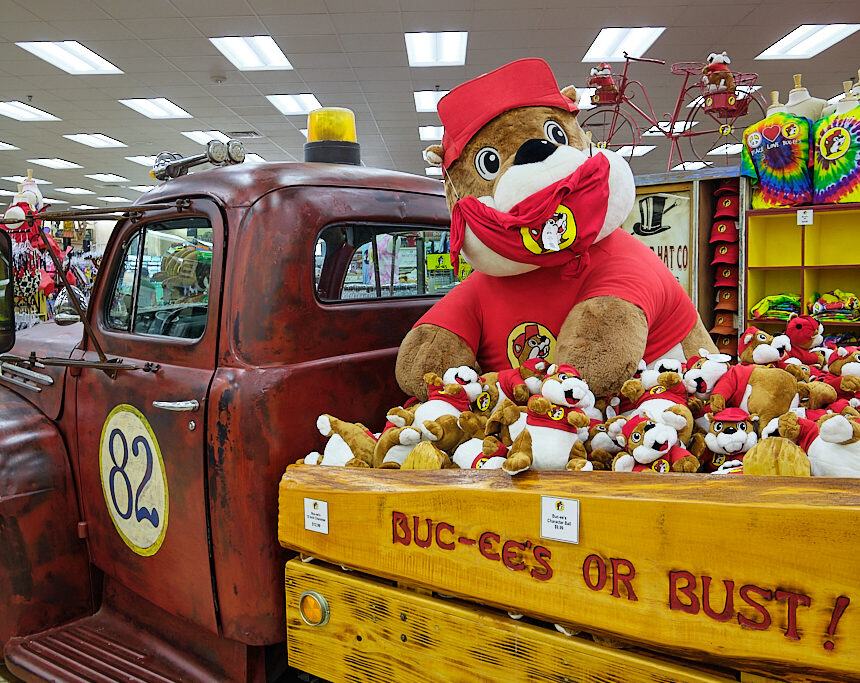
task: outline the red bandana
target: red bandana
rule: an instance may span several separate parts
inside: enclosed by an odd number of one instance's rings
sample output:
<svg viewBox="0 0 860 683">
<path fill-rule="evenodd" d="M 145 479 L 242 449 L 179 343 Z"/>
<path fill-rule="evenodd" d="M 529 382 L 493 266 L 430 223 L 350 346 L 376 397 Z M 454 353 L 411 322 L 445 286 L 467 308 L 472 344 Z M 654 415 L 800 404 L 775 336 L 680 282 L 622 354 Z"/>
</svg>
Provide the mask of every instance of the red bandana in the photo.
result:
<svg viewBox="0 0 860 683">
<path fill-rule="evenodd" d="M 462 412 L 470 409 L 470 401 L 467 393 L 465 390 L 454 396 L 445 392 L 444 387 L 440 388 L 434 385 L 428 385 L 428 400 L 441 400 L 451 405 Z"/>
<path fill-rule="evenodd" d="M 602 153 L 588 159 L 569 176 L 546 187 L 516 204 L 509 213 L 503 213 L 484 204 L 475 197 L 465 197 L 457 201 L 453 207 L 450 239 L 452 264 L 456 272 L 459 261 L 459 254 L 464 242 L 466 224 L 485 245 L 502 256 L 514 261 L 547 267 L 563 266 L 563 277 L 576 277 L 589 263 L 588 249 L 600 231 L 606 215 L 609 192 L 609 161 Z"/>
</svg>

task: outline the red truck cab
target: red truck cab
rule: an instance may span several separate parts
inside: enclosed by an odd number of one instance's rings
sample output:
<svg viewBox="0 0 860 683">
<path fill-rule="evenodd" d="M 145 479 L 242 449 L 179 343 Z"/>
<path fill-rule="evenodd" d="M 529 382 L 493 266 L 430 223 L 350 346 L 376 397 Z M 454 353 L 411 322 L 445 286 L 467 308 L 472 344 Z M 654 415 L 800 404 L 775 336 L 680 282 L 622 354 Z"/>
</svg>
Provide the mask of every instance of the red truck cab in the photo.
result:
<svg viewBox="0 0 860 683">
<path fill-rule="evenodd" d="M 394 383 L 394 361 L 400 340 L 422 313 L 456 281 L 449 270 L 431 270 L 432 254 L 446 252 L 448 217 L 441 182 L 394 172 L 335 164 L 270 163 L 227 166 L 176 178 L 145 194 L 119 221 L 109 241 L 86 314 L 91 336 L 79 325 L 42 324 L 19 333 L 11 354 L 3 356 L 0 377 L 0 535 L 4 550 L 0 558 L 0 633 L 9 670 L 26 680 L 201 680 L 262 681 L 272 677 L 285 635 L 283 569 L 288 553 L 279 547 L 276 534 L 277 482 L 289 463 L 322 445 L 311 426 L 323 411 L 377 428 L 387 409 L 405 399 Z"/>
</svg>

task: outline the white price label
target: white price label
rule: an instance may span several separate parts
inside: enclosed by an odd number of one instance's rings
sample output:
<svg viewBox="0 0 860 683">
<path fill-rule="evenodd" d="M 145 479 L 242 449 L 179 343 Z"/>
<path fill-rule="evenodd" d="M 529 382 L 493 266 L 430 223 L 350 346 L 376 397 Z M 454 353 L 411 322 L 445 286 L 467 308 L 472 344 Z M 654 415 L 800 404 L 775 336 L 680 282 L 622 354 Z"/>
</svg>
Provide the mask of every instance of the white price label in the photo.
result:
<svg viewBox="0 0 860 683">
<path fill-rule="evenodd" d="M 813 225 L 813 209 L 801 209 L 797 211 L 797 225 Z"/>
<path fill-rule="evenodd" d="M 548 539 L 577 544 L 579 543 L 579 500 L 541 496 L 541 537 Z"/>
<path fill-rule="evenodd" d="M 329 533 L 328 505 L 326 501 L 304 498 L 304 508 L 305 528 L 310 531 L 325 534 Z"/>
</svg>

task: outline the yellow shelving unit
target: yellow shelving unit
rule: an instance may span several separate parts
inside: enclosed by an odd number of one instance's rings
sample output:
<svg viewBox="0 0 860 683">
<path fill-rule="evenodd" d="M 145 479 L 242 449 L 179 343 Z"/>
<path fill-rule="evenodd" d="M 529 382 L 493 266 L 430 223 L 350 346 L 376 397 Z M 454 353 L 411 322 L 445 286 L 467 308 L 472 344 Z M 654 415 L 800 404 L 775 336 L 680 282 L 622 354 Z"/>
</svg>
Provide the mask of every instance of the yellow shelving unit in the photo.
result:
<svg viewBox="0 0 860 683">
<path fill-rule="evenodd" d="M 860 294 L 860 203 L 820 205 L 775 209 L 747 211 L 745 231 L 744 328 L 751 325 L 767 328 L 780 328 L 786 324 L 783 320 L 753 319 L 749 308 L 766 296 L 789 292 L 801 294 L 802 312 L 807 314 L 816 293 L 824 293 L 837 288 Z M 860 322 L 827 322 L 825 328 L 860 327 Z"/>
</svg>

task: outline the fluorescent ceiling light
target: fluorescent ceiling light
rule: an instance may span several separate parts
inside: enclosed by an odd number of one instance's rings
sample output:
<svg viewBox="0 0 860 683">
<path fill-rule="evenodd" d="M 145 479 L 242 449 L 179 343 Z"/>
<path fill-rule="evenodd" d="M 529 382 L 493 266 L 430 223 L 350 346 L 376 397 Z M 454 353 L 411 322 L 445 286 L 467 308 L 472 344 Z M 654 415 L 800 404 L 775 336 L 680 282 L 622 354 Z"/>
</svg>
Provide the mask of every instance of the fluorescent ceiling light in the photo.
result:
<svg viewBox="0 0 860 683">
<path fill-rule="evenodd" d="M 457 66 L 465 65 L 468 32 L 448 32 L 435 32 L 405 33 L 405 39 L 408 59 L 410 67 Z"/>
<path fill-rule="evenodd" d="M 641 134 L 644 136 L 661 136 L 670 129 L 670 121 L 658 121 L 659 129 L 655 126 L 653 126 Z M 698 121 L 692 121 L 688 122 L 682 121 L 676 121 L 672 127 L 672 132 L 676 134 L 684 131 L 698 124 Z"/>
<path fill-rule="evenodd" d="M 818 54 L 857 31 L 860 24 L 805 25 L 798 27 L 754 58 L 760 60 L 793 59 L 808 59 Z"/>
<path fill-rule="evenodd" d="M 88 74 L 119 74 L 124 73 L 114 65 L 75 40 L 56 42 L 19 42 L 15 44 L 53 65 L 71 74 L 79 75 Z"/>
<path fill-rule="evenodd" d="M 11 144 L 0 141 L 0 151 L 13 150 L 17 150 L 21 148 L 19 148 Z"/>
<path fill-rule="evenodd" d="M 138 155 L 136 156 L 129 156 L 124 158 L 132 162 L 145 166 L 153 166 L 156 160 L 155 156 Z"/>
<path fill-rule="evenodd" d="M 442 176 L 442 171 L 441 167 L 437 167 L 425 167 L 425 174 L 429 176 Z"/>
<path fill-rule="evenodd" d="M 59 169 L 82 168 L 81 165 L 59 158 L 38 158 L 34 159 L 27 159 L 28 162 L 54 169 Z"/>
<path fill-rule="evenodd" d="M 95 174 L 85 174 L 85 178 L 86 177 L 102 182 L 127 182 L 128 178 L 118 175 L 110 173 L 97 173 Z"/>
<path fill-rule="evenodd" d="M 727 143 L 713 149 L 707 153 L 708 155 L 721 156 L 726 156 L 735 155 L 741 153 L 743 147 L 743 143 L 735 143 L 729 144 Z"/>
<path fill-rule="evenodd" d="M 128 146 L 119 141 L 102 134 L 94 134 L 83 133 L 77 134 L 64 135 L 63 137 L 88 146 L 98 148 L 121 147 Z"/>
<path fill-rule="evenodd" d="M 281 112 L 286 115 L 305 115 L 314 110 L 318 109 L 322 106 L 314 94 L 307 93 L 294 95 L 281 94 L 266 95 L 266 98 Z"/>
<path fill-rule="evenodd" d="M 82 205 L 74 205 L 70 208 L 77 209 L 83 209 L 81 210 L 89 209 L 93 209 L 100 208 L 100 207 L 84 204 L 80 204 Z"/>
<path fill-rule="evenodd" d="M 131 99 L 117 100 L 122 104 L 152 119 L 193 118 L 190 114 L 166 98 L 162 98 L 142 99 Z"/>
<path fill-rule="evenodd" d="M 64 200 L 61 200 L 53 198 L 48 198 L 46 197 L 42 199 L 45 204 L 68 204 L 68 202 Z"/>
<path fill-rule="evenodd" d="M 124 203 L 131 202 L 131 200 L 122 197 L 114 196 L 99 196 L 98 199 L 105 202 L 116 203 Z"/>
<path fill-rule="evenodd" d="M 158 185 L 136 185 L 132 186 L 128 186 L 128 188 L 142 193 L 148 192 L 149 190 L 154 189 Z"/>
<path fill-rule="evenodd" d="M 603 28 L 595 39 L 583 58 L 582 62 L 624 61 L 624 52 L 633 57 L 641 57 L 663 32 L 666 27 L 639 27 L 637 28 Z"/>
<path fill-rule="evenodd" d="M 0 103 L 0 115 L 6 116 L 21 121 L 59 121 L 60 119 L 46 112 L 23 103 L 19 101 L 8 101 Z"/>
<path fill-rule="evenodd" d="M 12 191 L 4 190 L 0 189 L 0 196 L 13 196 L 18 193 Z"/>
<path fill-rule="evenodd" d="M 96 193 L 94 192 L 83 188 L 73 187 L 65 187 L 61 188 L 56 188 L 55 192 L 58 192 L 73 195 L 91 195 Z"/>
<path fill-rule="evenodd" d="M 443 136 L 444 130 L 444 126 L 419 126 L 419 135 L 421 140 L 430 141 L 437 140 L 441 140 Z"/>
<path fill-rule="evenodd" d="M 34 182 L 37 184 L 52 184 L 51 182 L 46 180 L 35 178 L 28 178 L 24 176 L 18 175 L 13 176 L 5 176 L 1 178 L 11 182 L 19 183 L 23 183 L 27 181 Z"/>
<path fill-rule="evenodd" d="M 245 161 L 262 162 L 267 161 L 262 157 L 255 153 L 245 153 Z"/>
<path fill-rule="evenodd" d="M 414 96 L 415 104 L 417 112 L 436 112 L 438 103 L 441 98 L 448 94 L 449 91 L 415 91 Z"/>
<path fill-rule="evenodd" d="M 671 170 L 675 171 L 679 171 L 698 170 L 712 165 L 711 162 L 696 161 L 694 162 L 684 162 L 675 166 Z"/>
<path fill-rule="evenodd" d="M 206 145 L 212 139 L 223 142 L 228 142 L 231 138 L 220 131 L 214 130 L 206 131 L 199 130 L 195 131 L 190 131 L 182 132 L 183 135 L 200 144 Z"/>
<path fill-rule="evenodd" d="M 633 146 L 627 145 L 618 149 L 617 153 L 622 156 L 627 157 L 637 157 L 645 155 L 656 148 L 656 145 L 637 145 Z"/>
<path fill-rule="evenodd" d="M 308 136 L 308 130 L 307 128 L 304 128 L 300 129 L 300 131 L 306 139 Z"/>
<path fill-rule="evenodd" d="M 293 68 L 289 61 L 272 37 L 267 35 L 258 36 L 209 38 L 210 42 L 232 63 L 240 70 L 245 71 L 272 70 L 288 70 Z"/>
</svg>

